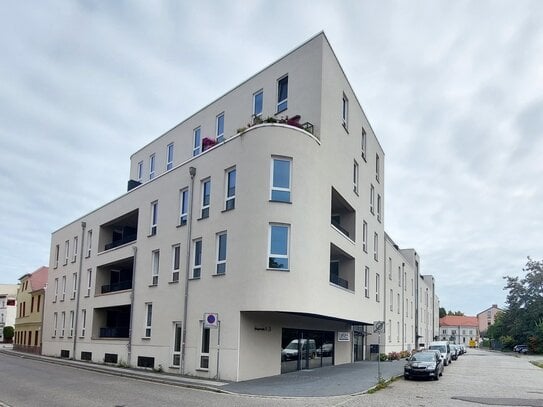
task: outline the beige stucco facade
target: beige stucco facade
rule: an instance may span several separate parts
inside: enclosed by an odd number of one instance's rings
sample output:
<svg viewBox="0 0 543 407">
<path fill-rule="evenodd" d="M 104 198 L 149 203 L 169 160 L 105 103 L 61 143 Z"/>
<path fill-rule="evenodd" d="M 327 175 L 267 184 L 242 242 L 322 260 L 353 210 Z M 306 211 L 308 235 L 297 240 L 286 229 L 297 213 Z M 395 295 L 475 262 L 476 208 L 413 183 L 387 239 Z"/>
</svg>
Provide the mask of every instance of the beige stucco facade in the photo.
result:
<svg viewBox="0 0 543 407">
<path fill-rule="evenodd" d="M 384 233 L 384 153 L 327 40 L 322 32 L 132 155 L 130 177 L 142 183 L 115 200 L 52 233 L 49 283 L 46 298 L 43 354 L 144 367 L 202 377 L 240 380 L 275 375 L 297 366 L 281 351 L 290 343 L 307 341 L 311 346 L 305 362 L 300 356 L 297 368 L 329 364 L 341 364 L 364 358 L 367 337 L 356 334 L 383 317 L 383 282 L 385 242 Z M 245 129 L 255 109 L 255 95 L 262 91 L 262 119 L 300 116 L 305 129 L 286 123 L 259 123 Z M 216 138 L 219 116 L 224 114 L 224 140 L 204 152 L 198 144 L 195 149 L 195 129 L 200 129 L 200 137 Z M 278 103 L 285 77 L 288 77 L 288 103 Z M 207 329 L 203 318 L 210 313 L 220 321 Z M 228 182 L 235 168 L 235 188 Z M 333 346 L 332 354 L 324 350 L 325 345 Z M 184 208 L 183 191 L 188 197 Z"/>
<path fill-rule="evenodd" d="M 479 331 L 482 337 L 491 325 L 493 325 L 499 312 L 503 311 L 496 305 L 498 304 L 493 304 L 491 307 L 477 314 L 478 326 Z"/>
</svg>

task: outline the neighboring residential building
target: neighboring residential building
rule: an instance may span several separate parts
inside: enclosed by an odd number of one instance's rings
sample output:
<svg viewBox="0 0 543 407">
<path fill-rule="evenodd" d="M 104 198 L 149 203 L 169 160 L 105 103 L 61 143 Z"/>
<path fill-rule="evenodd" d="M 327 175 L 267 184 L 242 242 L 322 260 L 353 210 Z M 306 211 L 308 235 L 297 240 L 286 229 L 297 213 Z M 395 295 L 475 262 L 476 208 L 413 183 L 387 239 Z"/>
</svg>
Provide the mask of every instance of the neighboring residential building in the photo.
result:
<svg viewBox="0 0 543 407">
<path fill-rule="evenodd" d="M 398 352 L 404 350 L 410 351 L 425 346 L 432 341 L 438 330 L 439 308 L 439 301 L 435 291 L 435 284 L 432 276 L 420 274 L 420 258 L 414 249 L 400 249 L 396 243 L 385 232 L 385 242 L 383 283 L 383 294 L 382 298 L 385 327 L 385 333 L 381 334 L 380 353 Z M 379 339 L 377 334 L 372 334 L 369 339 L 369 344 L 377 344 Z"/>
<path fill-rule="evenodd" d="M 385 300 L 384 159 L 383 151 L 324 33 L 319 34 L 193 115 L 131 156 L 129 192 L 54 232 L 52 236 L 43 343 L 43 354 L 93 361 L 161 369 L 167 372 L 236 381 L 366 359 L 372 322 L 382 320 Z M 421 288 L 423 306 L 437 305 L 432 278 L 418 275 L 418 257 L 414 251 L 399 252 L 394 261 L 408 264 L 414 286 Z M 416 301 L 409 303 L 409 334 L 431 335 L 431 310 L 416 311 Z M 405 335 L 402 346 L 416 342 Z"/>
<path fill-rule="evenodd" d="M 15 322 L 16 308 L 16 297 L 18 285 L 14 284 L 0 284 L 0 342 L 4 342 L 3 330 L 5 326 L 14 326 Z"/>
<path fill-rule="evenodd" d="M 41 353 L 42 333 L 42 319 L 45 296 L 45 288 L 47 283 L 48 273 L 48 268 L 44 266 L 31 273 L 24 275 L 19 279 L 20 283 L 17 295 L 17 315 L 15 321 L 14 349 L 16 350 L 40 354 Z"/>
<path fill-rule="evenodd" d="M 493 304 L 491 307 L 477 314 L 479 332 L 484 335 L 490 326 L 494 324 L 497 314 L 503 310 L 498 308 L 497 304 Z"/>
<path fill-rule="evenodd" d="M 477 317 L 471 316 L 456 316 L 448 315 L 441 318 L 439 325 L 439 335 L 441 340 L 448 340 L 452 343 L 459 344 L 463 344 L 467 346 L 476 346 L 472 343 L 478 344 L 479 340 L 479 327 Z"/>
</svg>

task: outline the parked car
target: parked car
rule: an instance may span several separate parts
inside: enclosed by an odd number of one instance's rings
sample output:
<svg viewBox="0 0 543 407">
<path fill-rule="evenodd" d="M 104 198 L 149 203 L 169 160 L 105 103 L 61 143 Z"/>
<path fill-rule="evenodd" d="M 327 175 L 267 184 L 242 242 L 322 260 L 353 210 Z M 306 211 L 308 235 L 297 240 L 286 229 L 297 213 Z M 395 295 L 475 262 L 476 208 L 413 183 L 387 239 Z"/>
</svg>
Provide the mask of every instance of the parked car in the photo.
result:
<svg viewBox="0 0 543 407">
<path fill-rule="evenodd" d="M 443 362 L 440 355 L 436 352 L 432 351 L 422 351 L 416 353 L 409 358 L 408 357 L 407 363 L 404 367 L 404 378 L 407 380 L 413 378 L 432 378 L 439 381 L 439 377 L 443 375 Z"/>
<path fill-rule="evenodd" d="M 523 344 L 519 344 L 514 346 L 513 351 L 517 352 L 518 353 L 526 354 L 528 351 L 528 346 Z"/>
<path fill-rule="evenodd" d="M 450 344 L 451 352 L 451 359 L 453 360 L 457 360 L 461 353 L 460 348 L 458 345 L 454 344 Z"/>
<path fill-rule="evenodd" d="M 333 352 L 333 344 L 331 343 L 325 343 L 320 347 L 318 348 L 316 352 L 317 356 L 332 356 Z"/>
<path fill-rule="evenodd" d="M 439 350 L 441 354 L 441 358 L 444 366 L 447 366 L 452 360 L 451 356 L 450 345 L 448 341 L 434 341 L 436 342 L 431 342 L 428 348 L 428 349 L 433 350 Z"/>
<path fill-rule="evenodd" d="M 316 355 L 316 343 L 314 339 L 301 339 L 300 344 L 298 339 L 293 339 L 281 352 L 281 361 L 293 360 L 298 359 L 299 348 L 301 347 L 302 359 L 305 359 L 307 354 L 312 360 Z"/>
</svg>

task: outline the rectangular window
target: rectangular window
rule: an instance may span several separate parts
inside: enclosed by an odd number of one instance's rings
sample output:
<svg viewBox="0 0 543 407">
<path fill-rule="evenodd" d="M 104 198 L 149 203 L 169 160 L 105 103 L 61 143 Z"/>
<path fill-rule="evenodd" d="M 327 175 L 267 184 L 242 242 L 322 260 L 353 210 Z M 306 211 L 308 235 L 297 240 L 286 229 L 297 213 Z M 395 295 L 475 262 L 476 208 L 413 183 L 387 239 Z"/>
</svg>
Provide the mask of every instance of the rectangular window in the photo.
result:
<svg viewBox="0 0 543 407">
<path fill-rule="evenodd" d="M 378 154 L 376 154 L 376 178 L 377 182 L 380 182 L 380 158 Z"/>
<path fill-rule="evenodd" d="M 160 253 L 159 250 L 156 250 L 152 252 L 152 280 L 151 284 L 154 286 L 158 285 L 159 275 L 159 257 Z"/>
<path fill-rule="evenodd" d="M 200 154 L 202 146 L 201 132 L 201 128 L 199 127 L 193 130 L 193 156 L 196 156 Z"/>
<path fill-rule="evenodd" d="M 73 240 L 73 251 L 72 262 L 74 262 L 77 260 L 78 250 L 78 238 L 76 235 Z"/>
<path fill-rule="evenodd" d="M 380 274 L 378 273 L 376 273 L 376 280 L 375 294 L 376 302 L 380 302 Z"/>
<path fill-rule="evenodd" d="M 57 312 L 54 312 L 53 315 L 53 333 L 52 337 L 56 337 L 57 333 L 58 325 L 58 316 Z"/>
<path fill-rule="evenodd" d="M 87 272 L 87 293 L 86 295 L 87 297 L 90 296 L 92 283 L 92 269 L 88 269 Z"/>
<path fill-rule="evenodd" d="M 172 366 L 176 367 L 180 366 L 181 348 L 182 332 L 182 326 L 181 322 L 175 322 L 174 325 L 173 351 L 172 354 Z"/>
<path fill-rule="evenodd" d="M 288 107 L 288 76 L 285 76 L 281 78 L 277 81 L 278 86 L 277 109 L 277 113 L 281 112 L 287 109 Z"/>
<path fill-rule="evenodd" d="M 72 294 L 71 299 L 75 299 L 76 298 L 77 288 L 77 273 L 73 273 L 72 278 Z"/>
<path fill-rule="evenodd" d="M 167 171 L 172 169 L 173 168 L 174 150 L 174 145 L 173 143 L 169 143 L 167 147 L 167 160 L 166 169 Z"/>
<path fill-rule="evenodd" d="M 70 324 L 69 333 L 69 337 L 73 337 L 74 333 L 74 311 L 70 311 Z"/>
<path fill-rule="evenodd" d="M 139 161 L 137 165 L 137 180 L 138 182 L 142 182 L 143 174 L 143 161 Z"/>
<path fill-rule="evenodd" d="M 390 303 L 389 307 L 390 311 L 393 311 L 393 289 L 390 289 L 389 302 Z"/>
<path fill-rule="evenodd" d="M 375 189 L 373 185 L 371 183 L 370 188 L 370 211 L 373 215 L 374 214 L 375 198 Z"/>
<path fill-rule="evenodd" d="M 59 258 L 60 248 L 58 244 L 55 247 L 55 263 L 54 268 L 57 268 L 59 264 Z"/>
<path fill-rule="evenodd" d="M 378 261 L 378 234 L 376 231 L 374 234 L 374 260 L 377 261 Z"/>
<path fill-rule="evenodd" d="M 151 337 L 152 317 L 152 303 L 146 303 L 145 305 L 146 309 L 145 318 L 145 335 L 146 339 Z"/>
<path fill-rule="evenodd" d="M 61 301 L 63 301 L 65 300 L 66 290 L 66 276 L 62 276 L 62 286 Z"/>
<path fill-rule="evenodd" d="M 180 245 L 178 244 L 173 246 L 172 247 L 172 282 L 178 282 L 179 280 L 180 264 Z"/>
<path fill-rule="evenodd" d="M 369 267 L 366 266 L 365 268 L 364 281 L 364 290 L 365 296 L 366 298 L 370 298 L 370 289 L 369 285 L 370 279 L 370 271 Z"/>
<path fill-rule="evenodd" d="M 81 330 L 80 337 L 84 337 L 86 333 L 86 309 L 82 309 L 81 312 Z"/>
<path fill-rule="evenodd" d="M 201 210 L 201 219 L 209 217 L 210 198 L 211 188 L 211 181 L 212 180 L 209 179 L 202 181 L 201 186 L 202 193 Z"/>
<path fill-rule="evenodd" d="M 270 224 L 269 231 L 269 245 L 268 268 L 272 269 L 287 270 L 289 269 L 289 233 L 290 225 Z"/>
<path fill-rule="evenodd" d="M 209 359 L 210 337 L 210 328 L 206 328 L 204 324 L 202 324 L 201 350 L 200 353 L 200 369 L 209 369 Z"/>
<path fill-rule="evenodd" d="M 398 286 L 401 287 L 401 268 L 402 267 L 398 266 Z"/>
<path fill-rule="evenodd" d="M 55 278 L 54 283 L 55 281 L 55 286 L 54 297 L 53 302 L 56 302 L 58 297 L 58 286 L 59 288 L 58 279 L 59 278 Z"/>
<path fill-rule="evenodd" d="M 287 158 L 272 158 L 271 167 L 272 165 L 271 172 L 271 201 L 290 202 L 291 200 L 291 164 L 292 160 Z"/>
<path fill-rule="evenodd" d="M 363 229 L 362 244 L 364 252 L 368 253 L 367 252 L 367 248 L 368 234 L 368 225 L 366 221 L 363 221 Z"/>
<path fill-rule="evenodd" d="M 192 278 L 196 278 L 194 279 L 200 278 L 201 274 L 202 256 L 202 241 L 203 240 L 199 239 L 194 241 L 194 258 L 193 265 Z"/>
<path fill-rule="evenodd" d="M 392 280 L 392 260 L 389 256 L 388 261 L 388 274 L 389 280 Z"/>
<path fill-rule="evenodd" d="M 61 314 L 61 324 L 60 337 L 64 337 L 65 331 L 65 324 L 66 322 L 65 313 L 64 310 Z"/>
<path fill-rule="evenodd" d="M 69 258 L 69 247 L 70 245 L 69 240 L 66 240 L 65 243 L 65 252 L 64 265 L 67 265 Z"/>
<path fill-rule="evenodd" d="M 380 223 L 381 221 L 381 198 L 380 194 L 377 194 L 377 219 Z"/>
<path fill-rule="evenodd" d="M 260 117 L 262 116 L 263 108 L 263 90 L 260 90 L 254 94 L 253 97 L 253 117 Z"/>
<path fill-rule="evenodd" d="M 180 214 L 179 225 L 186 225 L 188 217 L 188 195 L 189 193 L 187 188 L 180 190 Z"/>
<path fill-rule="evenodd" d="M 362 128 L 361 139 L 361 155 L 364 160 L 366 160 L 367 142 L 367 137 L 366 132 L 364 128 Z"/>
<path fill-rule="evenodd" d="M 88 230 L 87 235 L 87 253 L 86 257 L 90 257 L 92 248 L 92 230 Z"/>
<path fill-rule="evenodd" d="M 151 154 L 149 158 L 149 179 L 152 180 L 155 176 L 155 154 Z"/>
<path fill-rule="evenodd" d="M 224 113 L 220 113 L 216 118 L 216 142 L 219 143 L 223 141 L 224 141 Z"/>
<path fill-rule="evenodd" d="M 30 312 L 33 313 L 34 311 L 34 297 L 32 297 L 31 300 L 31 307 Z"/>
<path fill-rule="evenodd" d="M 359 166 L 355 159 L 353 166 L 353 191 L 357 194 L 358 194 L 359 182 Z"/>
<path fill-rule="evenodd" d="M 226 231 L 221 233 L 217 234 L 217 255 L 216 270 L 216 274 L 225 274 L 227 266 L 226 262 L 227 256 L 227 235 Z"/>
<path fill-rule="evenodd" d="M 226 191 L 225 210 L 230 210 L 235 208 L 236 183 L 236 169 L 234 168 L 226 171 Z"/>
<path fill-rule="evenodd" d="M 343 94 L 342 101 L 342 124 L 345 129 L 348 130 L 348 124 L 349 104 L 348 99 L 345 94 Z"/>
<path fill-rule="evenodd" d="M 158 201 L 155 201 L 151 203 L 150 219 L 151 217 L 150 228 L 150 236 L 156 235 L 157 234 L 158 212 Z"/>
<path fill-rule="evenodd" d="M 41 294 L 40 296 L 39 294 L 37 298 L 36 309 L 37 307 L 36 312 L 40 312 Z"/>
<path fill-rule="evenodd" d="M 398 292 L 397 297 L 397 314 L 400 314 L 401 303 L 400 299 L 400 295 Z"/>
</svg>

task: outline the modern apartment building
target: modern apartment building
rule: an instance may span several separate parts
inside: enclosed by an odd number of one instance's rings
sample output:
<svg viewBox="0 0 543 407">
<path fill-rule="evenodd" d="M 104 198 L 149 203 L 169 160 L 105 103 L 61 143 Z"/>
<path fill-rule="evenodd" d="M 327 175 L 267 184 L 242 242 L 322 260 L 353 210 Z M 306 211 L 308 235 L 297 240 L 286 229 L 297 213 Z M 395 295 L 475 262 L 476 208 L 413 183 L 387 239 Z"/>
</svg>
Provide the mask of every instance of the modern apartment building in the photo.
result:
<svg viewBox="0 0 543 407">
<path fill-rule="evenodd" d="M 41 352 L 43 307 L 48 274 L 48 268 L 44 266 L 31 273 L 25 274 L 19 279 L 20 283 L 17 293 L 17 314 L 15 320 L 15 324 L 14 349 L 16 350 L 40 354 Z"/>
<path fill-rule="evenodd" d="M 496 319 L 497 314 L 503 310 L 496 305 L 498 304 L 493 304 L 491 307 L 477 314 L 478 326 L 479 331 L 482 337 L 491 325 L 493 325 Z"/>
<path fill-rule="evenodd" d="M 238 381 L 368 358 L 368 334 L 374 321 L 382 320 L 385 297 L 384 158 L 383 151 L 324 33 L 320 33 L 131 155 L 129 192 L 53 233 L 42 353 L 98 362 L 119 363 L 189 375 Z M 415 252 L 402 254 L 413 279 L 420 282 Z M 418 315 L 409 302 L 410 315 Z"/>
<path fill-rule="evenodd" d="M 383 320 L 385 324 L 385 332 L 380 335 L 373 333 L 369 338 L 369 343 L 380 344 L 380 353 L 397 352 L 404 350 L 410 351 L 425 346 L 434 339 L 437 333 L 439 318 L 439 300 L 435 292 L 435 285 L 434 278 L 429 275 L 421 275 L 419 270 L 420 258 L 414 249 L 401 249 L 385 232 L 385 242 L 383 282 L 383 292 L 381 301 L 383 305 Z"/>
<path fill-rule="evenodd" d="M 0 342 L 4 341 L 3 331 L 4 327 L 9 326 L 14 327 L 15 322 L 16 310 L 16 295 L 18 286 L 15 284 L 0 284 Z"/>
</svg>

